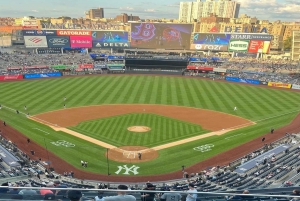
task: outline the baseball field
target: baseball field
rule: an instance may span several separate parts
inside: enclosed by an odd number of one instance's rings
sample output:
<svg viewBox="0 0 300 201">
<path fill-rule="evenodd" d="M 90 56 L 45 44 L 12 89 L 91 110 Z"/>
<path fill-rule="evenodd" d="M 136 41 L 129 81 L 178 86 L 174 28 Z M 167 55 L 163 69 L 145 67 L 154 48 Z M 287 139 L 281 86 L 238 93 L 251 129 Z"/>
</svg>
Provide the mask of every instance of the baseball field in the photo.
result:
<svg viewBox="0 0 300 201">
<path fill-rule="evenodd" d="M 24 140 L 19 146 L 29 150 L 33 149 L 31 144 L 26 142 L 26 138 L 30 138 L 32 142 L 44 148 L 45 151 L 37 151 L 33 159 L 41 157 L 53 167 L 64 170 L 54 157 L 62 159 L 70 165 L 65 171 L 70 171 L 69 167 L 87 172 L 115 176 L 143 176 L 167 174 L 181 170 L 181 166 L 190 167 L 200 162 L 253 140 L 269 132 L 271 128 L 278 129 L 290 123 L 296 116 L 300 109 L 300 94 L 294 91 L 280 90 L 272 88 L 264 88 L 251 85 L 245 85 L 184 77 L 115 75 L 109 76 L 71 77 L 64 78 L 0 83 L 0 103 L 3 107 L 0 111 L 0 118 L 23 135 Z M 83 169 L 81 165 L 82 160 L 88 162 L 88 167 Z M 141 152 L 141 159 L 137 157 Z M 17 109 L 21 114 L 15 113 Z"/>
</svg>

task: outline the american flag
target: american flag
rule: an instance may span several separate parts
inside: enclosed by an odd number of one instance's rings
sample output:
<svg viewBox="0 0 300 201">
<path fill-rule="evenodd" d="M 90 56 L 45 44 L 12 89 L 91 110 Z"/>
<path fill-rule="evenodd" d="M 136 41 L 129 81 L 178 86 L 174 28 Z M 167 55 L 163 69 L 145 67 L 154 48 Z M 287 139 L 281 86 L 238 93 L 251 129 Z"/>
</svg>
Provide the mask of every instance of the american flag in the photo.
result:
<svg viewBox="0 0 300 201">
<path fill-rule="evenodd" d="M 43 39 L 36 37 L 32 38 L 31 38 L 28 40 L 34 43 L 38 43 L 42 41 Z"/>
</svg>

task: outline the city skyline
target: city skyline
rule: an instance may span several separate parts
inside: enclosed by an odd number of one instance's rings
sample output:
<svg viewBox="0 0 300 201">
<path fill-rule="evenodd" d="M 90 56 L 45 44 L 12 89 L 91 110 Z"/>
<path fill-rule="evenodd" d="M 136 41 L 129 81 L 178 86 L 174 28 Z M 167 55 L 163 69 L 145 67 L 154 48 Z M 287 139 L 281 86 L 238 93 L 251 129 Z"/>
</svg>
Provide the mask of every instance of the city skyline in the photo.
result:
<svg viewBox="0 0 300 201">
<path fill-rule="evenodd" d="M 179 13 L 179 2 L 190 2 L 193 0 L 154 0 L 150 1 L 146 0 L 137 1 L 125 0 L 112 0 L 108 1 L 100 0 L 90 0 L 86 1 L 74 0 L 63 0 L 65 1 L 53 0 L 49 1 L 43 0 L 32 0 L 28 1 L 18 0 L 12 0 L 8 3 L 4 4 L 0 7 L 0 17 L 22 17 L 26 16 L 45 17 L 53 17 L 68 16 L 76 18 L 85 16 L 84 12 L 92 8 L 100 7 L 104 8 L 104 14 L 106 18 L 112 18 L 121 13 L 131 14 L 140 16 L 141 19 L 158 18 L 167 18 L 178 19 Z M 276 20 L 289 21 L 300 21 L 299 13 L 297 13 L 300 9 L 300 0 L 238 0 L 241 4 L 240 14 L 246 14 L 252 17 L 257 17 L 258 19 L 274 21 Z"/>
</svg>

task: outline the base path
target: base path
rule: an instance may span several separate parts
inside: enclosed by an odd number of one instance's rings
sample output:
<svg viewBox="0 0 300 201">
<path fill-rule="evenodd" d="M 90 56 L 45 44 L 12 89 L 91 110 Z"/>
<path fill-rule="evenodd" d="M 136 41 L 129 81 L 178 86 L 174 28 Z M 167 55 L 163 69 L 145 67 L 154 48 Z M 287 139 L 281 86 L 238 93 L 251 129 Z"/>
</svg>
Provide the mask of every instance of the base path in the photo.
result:
<svg viewBox="0 0 300 201">
<path fill-rule="evenodd" d="M 236 116 L 220 112 L 210 110 L 194 108 L 185 107 L 181 106 L 159 105 L 137 104 L 133 105 L 129 104 L 114 104 L 112 105 L 104 105 L 88 106 L 58 110 L 32 116 L 35 120 L 43 122 L 46 124 L 53 125 L 60 127 L 66 127 L 75 126 L 81 122 L 86 121 L 103 118 L 131 113 L 150 113 L 168 117 L 179 120 L 201 125 L 202 128 L 207 130 L 214 131 L 218 131 L 224 129 L 229 129 L 243 127 L 248 126 L 254 124 L 254 123 L 246 119 Z"/>
</svg>

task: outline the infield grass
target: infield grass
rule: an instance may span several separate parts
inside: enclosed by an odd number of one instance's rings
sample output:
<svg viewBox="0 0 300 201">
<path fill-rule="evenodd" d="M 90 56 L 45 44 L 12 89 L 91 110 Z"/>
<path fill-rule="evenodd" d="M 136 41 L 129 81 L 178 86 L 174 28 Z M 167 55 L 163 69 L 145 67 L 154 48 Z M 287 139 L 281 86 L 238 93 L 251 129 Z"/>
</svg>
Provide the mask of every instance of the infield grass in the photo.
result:
<svg viewBox="0 0 300 201">
<path fill-rule="evenodd" d="M 117 116 L 89 121 L 82 122 L 76 126 L 70 127 L 70 129 L 75 131 L 116 146 L 118 147 L 123 146 L 145 146 L 150 148 L 156 146 L 183 139 L 203 134 L 209 132 L 208 130 L 204 130 L 199 125 L 170 118 L 154 114 L 134 113 L 129 114 Z M 131 126 L 146 126 L 152 129 L 147 132 L 140 133 L 128 131 L 127 128 Z"/>
<path fill-rule="evenodd" d="M 159 151 L 159 157 L 155 160 L 138 164 L 140 175 L 162 174 L 179 170 L 182 165 L 188 166 L 235 147 L 269 132 L 271 127 L 276 129 L 289 123 L 296 115 L 300 108 L 300 94 L 292 91 L 283 91 L 272 88 L 261 88 L 251 85 L 246 86 L 237 84 L 186 78 L 187 77 L 139 76 L 133 76 L 121 75 L 119 76 L 99 76 L 50 79 L 0 83 L 0 105 L 12 108 L 12 111 L 4 107 L 0 111 L 0 118 L 42 146 L 47 147 L 51 151 L 76 167 L 80 168 L 80 159 L 88 160 L 89 166 L 88 171 L 106 174 L 105 149 L 64 133 L 54 131 L 50 128 L 30 120 L 23 115 L 16 115 L 15 108 L 32 115 L 63 108 L 63 104 L 66 103 L 68 108 L 83 106 L 105 104 L 155 104 L 176 105 L 214 110 L 239 116 L 253 121 L 258 124 L 230 132 L 221 136 L 215 136 L 191 142 Z M 76 144 L 75 148 L 58 147 L 50 143 L 58 140 L 64 140 Z M 201 153 L 194 151 L 192 148 L 207 144 L 214 144 L 214 148 L 210 152 Z M 125 165 L 111 160 L 111 173 L 115 174 L 118 165 Z M 92 128 L 85 127 L 87 132 Z M 235 106 L 239 109 L 233 112 Z M 131 139 L 136 144 L 137 139 Z M 66 96 L 66 102 L 62 100 Z M 26 104 L 27 110 L 23 110 Z M 92 121 L 86 123 L 91 125 Z"/>
</svg>

